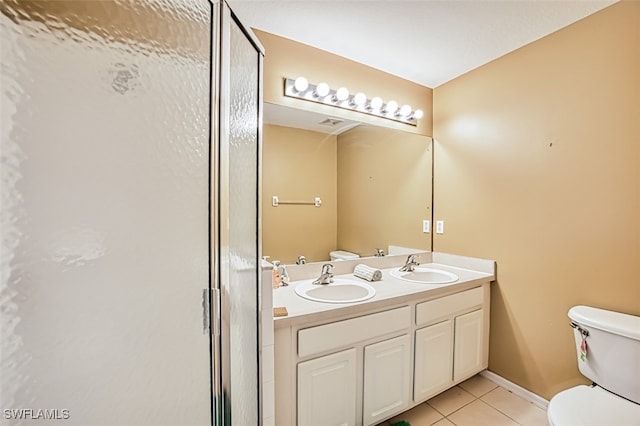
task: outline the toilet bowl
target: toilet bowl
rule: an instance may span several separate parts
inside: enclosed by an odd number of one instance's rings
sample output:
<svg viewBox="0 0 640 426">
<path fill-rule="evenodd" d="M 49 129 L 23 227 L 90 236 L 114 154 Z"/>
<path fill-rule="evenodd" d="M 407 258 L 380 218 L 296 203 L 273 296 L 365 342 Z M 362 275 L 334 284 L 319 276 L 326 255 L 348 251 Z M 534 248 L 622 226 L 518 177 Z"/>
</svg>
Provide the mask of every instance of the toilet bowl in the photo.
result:
<svg viewBox="0 0 640 426">
<path fill-rule="evenodd" d="M 337 250 L 335 251 L 331 251 L 330 253 L 330 257 L 331 261 L 335 261 L 352 260 L 361 257 L 357 254 L 346 251 L 341 250 Z"/>
<path fill-rule="evenodd" d="M 578 365 L 580 373 L 594 382 L 592 386 L 580 385 L 560 392 L 551 399 L 547 411 L 549 426 L 640 426 L 640 317 L 586 306 L 577 306 L 570 309 L 569 315 L 574 332 Z"/>
<path fill-rule="evenodd" d="M 547 413 L 549 426 L 575 426 L 579 425 L 588 426 L 640 426 L 640 405 L 634 403 L 616 395 L 598 386 L 579 385 L 561 392 L 554 396 L 549 403 Z"/>
</svg>

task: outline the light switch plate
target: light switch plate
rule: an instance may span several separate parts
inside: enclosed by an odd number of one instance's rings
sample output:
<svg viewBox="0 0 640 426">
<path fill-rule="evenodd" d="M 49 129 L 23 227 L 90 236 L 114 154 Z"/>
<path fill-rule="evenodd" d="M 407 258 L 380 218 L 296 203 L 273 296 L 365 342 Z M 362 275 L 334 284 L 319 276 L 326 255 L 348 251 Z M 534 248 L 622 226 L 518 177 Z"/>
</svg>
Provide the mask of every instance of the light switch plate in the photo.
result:
<svg viewBox="0 0 640 426">
<path fill-rule="evenodd" d="M 436 222 L 436 233 L 439 234 L 444 234 L 444 222 L 443 220 L 439 220 L 437 221 Z"/>
<path fill-rule="evenodd" d="M 422 227 L 423 233 L 430 233 L 430 220 L 423 220 Z"/>
</svg>

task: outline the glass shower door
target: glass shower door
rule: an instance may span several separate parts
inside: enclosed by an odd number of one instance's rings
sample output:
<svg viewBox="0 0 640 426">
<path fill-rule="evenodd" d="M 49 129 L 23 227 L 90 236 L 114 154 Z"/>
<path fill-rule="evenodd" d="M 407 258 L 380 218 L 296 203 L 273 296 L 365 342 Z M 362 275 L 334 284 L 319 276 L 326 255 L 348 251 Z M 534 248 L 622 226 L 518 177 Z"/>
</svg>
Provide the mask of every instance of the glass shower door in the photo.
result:
<svg viewBox="0 0 640 426">
<path fill-rule="evenodd" d="M 46 418 L 65 419 L 64 425 L 204 425 L 212 423 L 210 335 L 203 327 L 203 290 L 210 289 L 209 190 L 211 60 L 212 6 L 207 0 L 171 2 L 9 1 L 0 2 L 1 74 L 1 106 L 2 274 L 0 284 L 1 327 L 0 401 L 3 423 L 22 424 Z"/>
<path fill-rule="evenodd" d="M 224 395 L 224 424 L 243 425 L 260 425 L 260 359 L 259 355 L 260 337 L 259 333 L 260 291 L 259 261 L 260 257 L 259 202 L 260 129 L 261 73 L 261 51 L 250 35 L 246 33 L 226 5 L 222 10 L 221 63 L 226 65 L 221 71 L 221 83 L 220 194 L 220 281 L 222 312 L 221 338 L 222 342 L 222 388 Z"/>
</svg>

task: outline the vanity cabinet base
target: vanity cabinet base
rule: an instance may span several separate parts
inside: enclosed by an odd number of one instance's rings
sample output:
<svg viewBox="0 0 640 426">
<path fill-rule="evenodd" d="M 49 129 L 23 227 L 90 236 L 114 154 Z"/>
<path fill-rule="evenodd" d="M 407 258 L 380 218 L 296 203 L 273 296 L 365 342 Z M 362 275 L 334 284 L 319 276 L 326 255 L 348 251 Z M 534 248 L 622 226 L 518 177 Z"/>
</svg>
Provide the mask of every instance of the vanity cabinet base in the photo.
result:
<svg viewBox="0 0 640 426">
<path fill-rule="evenodd" d="M 479 286 L 430 299 L 395 305 L 339 320 L 279 328 L 275 330 L 275 350 L 276 424 L 280 426 L 309 425 L 345 425 L 366 426 L 378 424 L 431 398 L 488 367 L 489 311 L 489 281 Z"/>
</svg>

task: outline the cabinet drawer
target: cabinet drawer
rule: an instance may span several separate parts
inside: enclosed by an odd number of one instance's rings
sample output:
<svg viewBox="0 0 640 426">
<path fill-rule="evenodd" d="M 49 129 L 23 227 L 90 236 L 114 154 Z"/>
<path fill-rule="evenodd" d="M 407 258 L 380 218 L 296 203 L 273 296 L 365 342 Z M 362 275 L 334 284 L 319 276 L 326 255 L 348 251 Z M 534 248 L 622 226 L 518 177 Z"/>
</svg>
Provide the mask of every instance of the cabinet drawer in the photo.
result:
<svg viewBox="0 0 640 426">
<path fill-rule="evenodd" d="M 457 312 L 481 306 L 484 300 L 484 291 L 483 287 L 478 287 L 473 289 L 437 299 L 421 303 L 416 305 L 416 324 L 419 325 L 427 324 L 441 318 L 447 317 Z"/>
<path fill-rule="evenodd" d="M 353 344 L 390 333 L 406 329 L 411 326 L 410 308 L 406 306 L 400 308 L 314 327 L 298 331 L 298 355 L 303 357 Z"/>
</svg>

